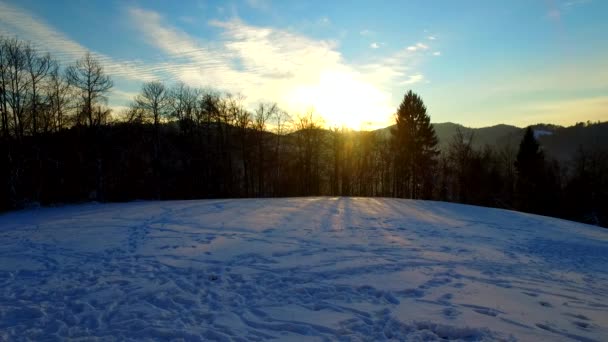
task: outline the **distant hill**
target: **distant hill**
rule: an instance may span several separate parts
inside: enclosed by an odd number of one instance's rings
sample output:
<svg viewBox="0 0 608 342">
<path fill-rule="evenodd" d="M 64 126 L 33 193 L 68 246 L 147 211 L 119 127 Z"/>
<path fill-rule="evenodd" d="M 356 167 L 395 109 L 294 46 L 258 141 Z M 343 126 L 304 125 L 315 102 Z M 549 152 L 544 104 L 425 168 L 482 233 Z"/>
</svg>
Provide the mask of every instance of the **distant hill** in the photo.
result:
<svg viewBox="0 0 608 342">
<path fill-rule="evenodd" d="M 595 148 L 608 150 L 608 122 L 602 122 L 604 123 L 586 124 L 581 123 L 574 126 L 567 127 L 555 126 L 550 126 L 538 127 L 539 125 L 534 126 L 535 131 L 541 130 L 548 131 L 552 131 L 552 134 L 544 134 L 537 137 L 547 154 L 559 160 L 564 160 L 569 159 L 577 150 L 581 146 L 588 149 Z"/>
<path fill-rule="evenodd" d="M 532 125 L 536 137 L 547 155 L 560 161 L 569 160 L 579 147 L 608 149 L 608 122 L 600 123 L 581 123 L 568 127 L 549 124 L 540 124 Z M 487 127 L 473 128 L 450 122 L 433 124 L 439 140 L 440 150 L 448 147 L 458 129 L 467 135 L 473 132 L 473 144 L 475 148 L 481 148 L 487 145 L 499 148 L 510 145 L 517 148 L 526 128 L 503 124 Z M 376 131 L 388 137 L 394 125 Z"/>
<path fill-rule="evenodd" d="M 502 124 L 488 127 L 478 128 L 469 128 L 462 125 L 449 122 L 445 123 L 439 123 L 433 124 L 440 142 L 440 148 L 446 148 L 452 140 L 458 129 L 459 129 L 466 135 L 473 133 L 473 144 L 475 148 L 480 148 L 486 145 L 495 146 L 502 146 L 508 144 L 518 144 L 523 134 L 523 129 L 513 126 Z"/>
</svg>

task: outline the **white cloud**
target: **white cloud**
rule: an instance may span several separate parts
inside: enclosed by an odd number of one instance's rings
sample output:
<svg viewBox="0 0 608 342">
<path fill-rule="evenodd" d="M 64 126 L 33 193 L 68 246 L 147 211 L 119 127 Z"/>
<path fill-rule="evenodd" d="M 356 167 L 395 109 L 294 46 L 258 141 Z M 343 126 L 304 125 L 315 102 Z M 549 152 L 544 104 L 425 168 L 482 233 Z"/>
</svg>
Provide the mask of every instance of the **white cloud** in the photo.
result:
<svg viewBox="0 0 608 342">
<path fill-rule="evenodd" d="M 169 82 L 179 80 L 196 87 L 212 87 L 234 93 L 241 92 L 247 96 L 246 105 L 252 105 L 258 101 L 276 101 L 284 108 L 295 113 L 304 111 L 312 106 L 326 118 L 327 125 L 348 123 L 352 128 L 358 128 L 355 123 L 371 122 L 371 127 L 385 126 L 391 119 L 395 104 L 391 103 L 391 91 L 397 85 L 408 85 L 423 81 L 425 77 L 414 69 L 415 61 L 423 56 L 417 51 L 428 50 L 428 46 L 422 43 L 413 44 L 414 50 L 405 48 L 387 56 L 363 63 L 355 63 L 345 60 L 335 41 L 313 39 L 292 31 L 250 25 L 243 22 L 234 14 L 232 20 L 217 20 L 207 23 L 220 30 L 220 36 L 212 41 L 198 39 L 167 23 L 159 13 L 132 6 L 127 12 L 133 27 L 149 45 L 154 47 L 161 53 L 156 62 L 152 63 L 116 59 L 100 53 L 93 53 L 103 64 L 107 72 L 115 77 L 139 81 L 146 81 L 158 79 Z M 83 55 L 88 49 L 47 24 L 24 11 L 0 1 L 0 33 L 18 36 L 23 39 L 38 42 L 42 49 L 65 61 L 71 62 Z M 135 94 L 114 88 L 110 98 L 124 104 L 131 100 Z M 320 24 L 330 24 L 330 19 L 324 17 L 319 20 Z M 378 48 L 382 44 L 375 42 L 369 47 Z M 361 35 L 373 33 L 364 29 Z"/>
<path fill-rule="evenodd" d="M 422 74 L 414 74 L 416 75 L 407 76 L 409 77 L 405 80 L 400 82 L 399 84 L 402 85 L 408 85 L 420 82 L 421 81 L 425 78 L 424 77 Z"/>
<path fill-rule="evenodd" d="M 25 11 L 0 1 L 0 34 L 11 36 L 17 36 L 18 38 L 30 41 L 42 50 L 50 52 L 54 58 L 66 63 L 70 63 L 82 57 L 89 49 L 76 42 L 48 25 L 42 20 L 33 16 Z M 115 77 L 120 77 L 133 80 L 150 80 L 155 78 L 154 74 L 149 71 L 148 68 L 138 61 L 122 60 L 117 60 L 103 54 L 92 51 L 92 53 L 103 65 L 107 73 Z"/>
<path fill-rule="evenodd" d="M 334 41 L 313 39 L 291 31 L 248 25 L 237 18 L 225 21 L 210 21 L 209 25 L 221 30 L 220 37 L 212 42 L 198 39 L 168 24 L 161 15 L 155 12 L 133 7 L 127 10 L 134 27 L 148 44 L 158 49 L 161 55 L 156 63 L 145 63 L 138 61 L 120 60 L 98 53 L 94 53 L 111 76 L 138 81 L 147 81 L 157 79 L 168 81 L 182 81 L 192 86 L 213 87 L 236 93 L 241 92 L 247 96 L 247 104 L 252 105 L 258 101 L 266 100 L 276 101 L 283 107 L 292 112 L 302 112 L 311 107 L 324 116 L 328 125 L 348 123 L 352 128 L 358 128 L 356 123 L 371 122 L 371 127 L 381 127 L 388 123 L 394 110 L 390 91 L 396 85 L 412 84 L 423 80 L 422 74 L 410 72 L 413 54 L 405 49 L 375 61 L 359 64 L 346 61 Z M 88 49 L 27 12 L 0 2 L 0 32 L 39 43 L 42 49 L 69 63 L 82 56 Z M 115 88 L 110 97 L 120 103 L 128 103 L 135 94 Z M 418 43 L 415 50 L 429 49 L 425 44 Z M 381 44 L 375 42 L 369 47 L 378 48 Z"/>
<path fill-rule="evenodd" d="M 112 88 L 110 96 L 114 99 L 123 100 L 119 102 L 127 103 L 133 100 L 138 93 L 136 92 L 132 92 L 124 91 L 116 88 Z M 116 107 L 123 107 L 121 106 L 113 106 Z"/>
<path fill-rule="evenodd" d="M 422 43 L 417 43 L 417 44 L 410 46 L 407 47 L 407 50 L 412 52 L 422 50 L 426 50 L 430 47 Z"/>
<path fill-rule="evenodd" d="M 436 37 L 434 36 L 428 36 L 427 39 L 430 40 L 436 40 Z"/>
<path fill-rule="evenodd" d="M 244 92 L 249 104 L 264 100 L 276 101 L 287 110 L 302 112 L 312 106 L 324 117 L 329 125 L 348 119 L 350 123 L 369 121 L 369 117 L 377 118 L 376 126 L 386 125 L 394 109 L 390 101 L 390 88 L 398 84 L 411 84 L 423 80 L 422 74 L 410 75 L 407 67 L 409 52 L 400 51 L 375 63 L 355 64 L 345 61 L 335 42 L 326 40 L 316 40 L 291 31 L 248 25 L 237 18 L 226 21 L 211 20 L 208 24 L 222 30 L 220 37 L 212 43 L 197 39 L 174 27 L 169 26 L 158 13 L 133 7 L 130 11 L 135 28 L 139 29 L 148 43 L 162 51 L 166 56 L 166 65 L 162 68 L 172 74 L 174 78 L 195 86 L 211 86 L 234 92 Z M 418 43 L 416 48 L 427 49 L 426 45 Z"/>
<path fill-rule="evenodd" d="M 381 46 L 378 43 L 374 42 L 370 44 L 370 48 L 375 49 L 377 49 Z"/>
<path fill-rule="evenodd" d="M 374 34 L 374 32 L 370 30 L 366 29 L 364 29 L 359 32 L 361 36 L 370 36 Z"/>
<path fill-rule="evenodd" d="M 435 51 L 437 52 L 433 52 L 433 56 L 440 56 L 441 54 L 441 52 L 439 51 Z"/>
</svg>

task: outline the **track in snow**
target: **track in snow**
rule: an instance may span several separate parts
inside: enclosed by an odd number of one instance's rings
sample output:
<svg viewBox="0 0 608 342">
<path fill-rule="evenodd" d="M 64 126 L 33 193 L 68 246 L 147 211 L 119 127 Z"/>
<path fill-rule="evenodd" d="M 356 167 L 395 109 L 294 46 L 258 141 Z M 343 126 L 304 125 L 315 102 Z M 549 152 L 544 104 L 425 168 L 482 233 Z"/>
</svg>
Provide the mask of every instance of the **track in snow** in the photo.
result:
<svg viewBox="0 0 608 342">
<path fill-rule="evenodd" d="M 608 339 L 608 230 L 567 221 L 495 209 L 436 202 L 364 198 L 291 198 L 281 199 L 182 201 L 70 206 L 10 213 L 0 216 L 0 340 L 81 338 L 217 340 L 221 341 L 290 340 L 460 340 L 567 340 L 598 341 Z"/>
</svg>

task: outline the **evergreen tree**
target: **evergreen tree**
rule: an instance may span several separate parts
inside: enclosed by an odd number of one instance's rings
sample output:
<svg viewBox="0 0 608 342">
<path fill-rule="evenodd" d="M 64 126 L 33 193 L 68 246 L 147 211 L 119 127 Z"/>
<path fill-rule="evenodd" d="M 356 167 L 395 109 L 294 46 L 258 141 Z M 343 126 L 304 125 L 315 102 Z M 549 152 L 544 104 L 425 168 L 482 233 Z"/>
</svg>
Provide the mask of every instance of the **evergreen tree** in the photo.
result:
<svg viewBox="0 0 608 342">
<path fill-rule="evenodd" d="M 520 210 L 532 212 L 538 212 L 542 205 L 542 195 L 543 185 L 542 187 L 544 168 L 544 155 L 531 127 L 528 127 L 521 141 L 515 163 L 517 175 L 515 201 L 516 208 Z"/>
<path fill-rule="evenodd" d="M 433 127 L 430 122 L 430 117 L 421 98 L 410 90 L 405 94 L 404 98 L 397 111 L 395 128 L 391 130 L 395 161 L 394 166 L 394 172 L 395 180 L 393 192 L 395 196 L 413 198 L 428 198 L 432 193 L 435 158 L 438 154 L 437 146 L 438 140 Z"/>
</svg>

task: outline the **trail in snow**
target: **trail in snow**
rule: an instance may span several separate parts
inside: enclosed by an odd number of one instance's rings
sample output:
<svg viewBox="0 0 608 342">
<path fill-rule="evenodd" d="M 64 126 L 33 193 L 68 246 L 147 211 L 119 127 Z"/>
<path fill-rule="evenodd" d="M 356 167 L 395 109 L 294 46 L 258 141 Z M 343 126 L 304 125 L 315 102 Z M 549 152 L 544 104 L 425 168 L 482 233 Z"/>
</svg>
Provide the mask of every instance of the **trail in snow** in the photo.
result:
<svg viewBox="0 0 608 342">
<path fill-rule="evenodd" d="M 608 230 L 561 220 L 501 210 L 435 202 L 363 198 L 292 198 L 282 199 L 184 201 L 68 206 L 11 213 L 0 216 L 0 340 L 85 338 L 132 339 L 167 339 L 236 341 L 285 340 L 433 340 L 568 340 L 599 341 L 608 339 Z"/>
</svg>

